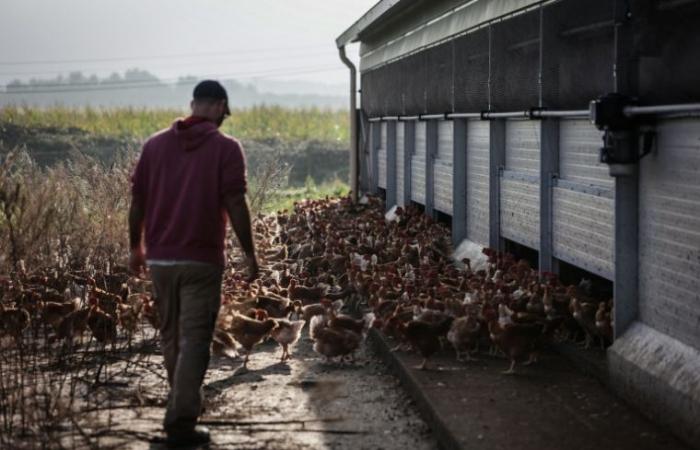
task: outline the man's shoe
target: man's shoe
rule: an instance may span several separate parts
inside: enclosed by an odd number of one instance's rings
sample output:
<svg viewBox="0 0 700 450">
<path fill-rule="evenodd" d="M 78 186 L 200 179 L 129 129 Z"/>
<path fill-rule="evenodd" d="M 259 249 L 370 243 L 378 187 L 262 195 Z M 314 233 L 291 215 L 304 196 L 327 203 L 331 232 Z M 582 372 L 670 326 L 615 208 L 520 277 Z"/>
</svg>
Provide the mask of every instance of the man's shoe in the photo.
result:
<svg viewBox="0 0 700 450">
<path fill-rule="evenodd" d="M 193 430 L 185 431 L 175 431 L 167 433 L 166 444 L 171 448 L 196 446 L 210 443 L 210 433 L 207 427 L 201 426 L 196 426 Z"/>
</svg>

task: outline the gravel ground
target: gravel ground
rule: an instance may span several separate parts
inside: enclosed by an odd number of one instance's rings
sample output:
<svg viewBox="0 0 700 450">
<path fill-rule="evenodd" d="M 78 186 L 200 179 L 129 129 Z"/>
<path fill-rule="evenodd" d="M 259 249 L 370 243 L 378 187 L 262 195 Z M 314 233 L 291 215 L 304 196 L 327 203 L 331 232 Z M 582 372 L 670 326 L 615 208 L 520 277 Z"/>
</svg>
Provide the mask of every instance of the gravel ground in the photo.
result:
<svg viewBox="0 0 700 450">
<path fill-rule="evenodd" d="M 213 437 L 212 449 L 411 449 L 421 450 L 437 449 L 436 440 L 399 384 L 367 346 L 359 351 L 355 363 L 345 364 L 324 363 L 313 351 L 305 329 L 304 335 L 293 351 L 293 359 L 280 364 L 281 349 L 272 341 L 257 347 L 251 356 L 247 372 L 238 369 L 242 361 L 225 358 L 213 358 L 204 385 L 206 411 L 202 419 L 207 422 Z M 166 390 L 162 380 L 147 371 L 131 395 L 139 400 L 130 402 L 134 406 L 110 413 L 108 430 L 99 440 L 99 448 L 157 449 L 165 446 L 149 443 L 149 439 L 159 433 Z M 161 356 L 154 354 L 148 360 L 150 367 L 156 370 Z M 116 390 L 112 401 L 119 404 L 119 395 Z"/>
</svg>

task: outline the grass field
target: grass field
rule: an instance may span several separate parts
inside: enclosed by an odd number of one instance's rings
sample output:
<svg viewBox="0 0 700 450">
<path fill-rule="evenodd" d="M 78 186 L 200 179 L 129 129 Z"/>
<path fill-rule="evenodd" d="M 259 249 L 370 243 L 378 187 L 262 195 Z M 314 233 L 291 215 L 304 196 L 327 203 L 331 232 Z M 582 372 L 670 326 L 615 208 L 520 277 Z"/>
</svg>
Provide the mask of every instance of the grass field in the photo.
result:
<svg viewBox="0 0 700 450">
<path fill-rule="evenodd" d="M 185 112 L 173 110 L 63 108 L 35 109 L 14 107 L 0 109 L 0 268 L 24 259 L 29 263 L 38 263 L 66 251 L 72 259 L 99 258 L 117 261 L 123 259 L 129 196 L 129 176 L 143 141 L 152 133 L 167 126 Z M 242 141 L 248 162 L 249 198 L 253 211 L 265 213 L 291 208 L 295 201 L 347 194 L 348 157 L 347 114 L 342 111 L 324 111 L 316 109 L 286 109 L 270 106 L 262 106 L 248 110 L 235 111 L 222 128 Z"/>
<path fill-rule="evenodd" d="M 313 109 L 287 109 L 275 106 L 259 106 L 251 109 L 233 111 L 222 127 L 222 131 L 239 139 L 245 147 L 252 187 L 256 185 L 254 177 L 270 163 L 281 164 L 287 168 L 283 182 L 277 184 L 278 192 L 268 198 L 281 208 L 291 205 L 283 199 L 298 199 L 302 191 L 311 196 L 325 196 L 327 192 L 334 191 L 347 177 L 348 120 L 346 111 Z M 127 108 L 105 109 L 88 108 L 74 109 L 62 107 L 44 108 L 7 107 L 0 109 L 0 154 L 18 148 L 24 148 L 39 165 L 48 167 L 71 158 L 76 153 L 94 158 L 107 165 L 113 165 L 121 154 L 133 159 L 141 144 L 149 135 L 170 125 L 175 118 L 185 116 L 185 111 L 164 109 L 141 109 Z M 310 177 L 317 188 L 310 190 L 304 188 Z M 265 204 L 260 209 L 269 210 L 273 207 Z"/>
<path fill-rule="evenodd" d="M 14 124 L 32 128 L 48 128 L 69 129 L 101 136 L 142 139 L 157 131 L 170 125 L 175 118 L 186 115 L 185 111 L 173 109 L 142 109 L 124 108 L 106 109 L 86 108 L 78 109 L 59 107 L 41 109 L 37 108 L 8 107 L 0 109 L 0 123 Z M 292 109 L 265 105 L 243 110 L 233 110 L 231 115 L 223 124 L 222 131 L 245 141 L 263 141 L 274 139 L 286 142 L 291 142 L 315 140 L 325 142 L 348 143 L 348 117 L 346 111 L 336 110 L 324 110 L 316 108 Z"/>
</svg>

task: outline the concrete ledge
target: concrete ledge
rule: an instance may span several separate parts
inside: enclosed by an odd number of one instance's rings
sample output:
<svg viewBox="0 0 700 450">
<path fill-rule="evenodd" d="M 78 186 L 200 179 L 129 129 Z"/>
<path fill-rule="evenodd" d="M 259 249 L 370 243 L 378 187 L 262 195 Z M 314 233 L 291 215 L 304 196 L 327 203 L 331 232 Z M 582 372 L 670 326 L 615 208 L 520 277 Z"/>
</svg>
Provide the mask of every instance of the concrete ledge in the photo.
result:
<svg viewBox="0 0 700 450">
<path fill-rule="evenodd" d="M 374 329 L 371 329 L 368 338 L 373 348 L 389 366 L 391 371 L 397 376 L 408 393 L 415 402 L 424 419 L 428 424 L 439 442 L 441 449 L 446 450 L 458 450 L 462 449 L 458 441 L 447 425 L 441 418 L 434 405 L 421 387 L 420 383 L 409 369 L 407 371 L 405 366 L 400 360 L 395 353 L 391 352 L 389 347 L 381 334 Z"/>
<path fill-rule="evenodd" d="M 665 425 L 691 446 L 700 449 L 700 352 L 637 321 L 613 345 L 608 351 L 609 377 L 612 388 L 628 401 L 635 405 L 648 417 Z"/>
<path fill-rule="evenodd" d="M 457 362 L 453 352 L 448 349 L 430 359 L 431 370 L 421 371 L 414 368 L 421 360 L 415 353 L 390 352 L 393 342 L 372 329 L 368 341 L 397 377 L 414 400 L 421 414 L 431 428 L 442 449 L 518 450 L 599 450 L 604 449 L 627 450 L 688 450 L 685 445 L 615 396 L 597 380 L 583 373 L 565 358 L 554 352 L 544 353 L 539 364 L 529 367 L 517 366 L 518 374 L 509 377 L 500 373 L 509 366 L 505 359 L 479 355 L 479 361 L 466 363 Z"/>
</svg>

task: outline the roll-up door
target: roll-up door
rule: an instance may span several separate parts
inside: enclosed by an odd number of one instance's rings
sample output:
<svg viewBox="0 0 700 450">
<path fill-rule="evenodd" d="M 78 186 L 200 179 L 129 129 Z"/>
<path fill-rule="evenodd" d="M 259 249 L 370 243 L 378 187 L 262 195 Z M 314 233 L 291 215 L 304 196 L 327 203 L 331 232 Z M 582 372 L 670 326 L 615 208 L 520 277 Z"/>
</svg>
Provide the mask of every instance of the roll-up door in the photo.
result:
<svg viewBox="0 0 700 450">
<path fill-rule="evenodd" d="M 453 154 L 454 122 L 445 120 L 438 122 L 438 143 L 437 152 L 433 167 L 434 193 L 434 209 L 453 216 Z"/>
<path fill-rule="evenodd" d="M 396 126 L 396 188 L 397 192 L 396 197 L 398 206 L 404 206 L 404 173 L 405 163 L 404 158 L 405 144 L 404 135 L 405 124 L 402 122 L 398 122 Z"/>
<path fill-rule="evenodd" d="M 553 256 L 564 261 L 611 280 L 614 276 L 614 191 L 613 178 L 609 176 L 608 166 L 599 162 L 599 150 L 602 144 L 602 133 L 587 120 L 569 119 L 560 121 L 559 140 L 559 176 L 554 185 L 552 209 L 553 213 L 552 232 Z"/>
<path fill-rule="evenodd" d="M 490 130 L 488 121 L 470 120 L 467 126 L 467 239 L 484 246 L 489 246 L 489 180 Z"/>
<path fill-rule="evenodd" d="M 639 241 L 640 317 L 642 322 L 697 349 L 700 339 L 700 175 L 700 123 L 697 119 L 677 119 L 660 122 L 657 128 L 657 150 L 643 159 L 640 168 Z"/>
<path fill-rule="evenodd" d="M 378 151 L 378 186 L 383 189 L 386 189 L 387 185 L 387 122 L 381 122 L 380 131 L 381 134 L 380 139 L 380 145 Z"/>
<path fill-rule="evenodd" d="M 426 130 L 427 132 L 426 122 L 419 121 L 415 125 L 415 139 L 414 154 L 412 155 L 411 170 L 411 199 L 420 204 L 425 205 L 426 183 L 426 153 L 427 149 L 426 144 Z"/>
<path fill-rule="evenodd" d="M 506 125 L 505 154 L 506 164 L 501 176 L 500 191 L 500 204 L 501 236 L 534 249 L 539 249 L 539 218 L 540 212 L 539 208 L 540 150 L 540 121 L 516 119 L 507 121 Z"/>
</svg>

